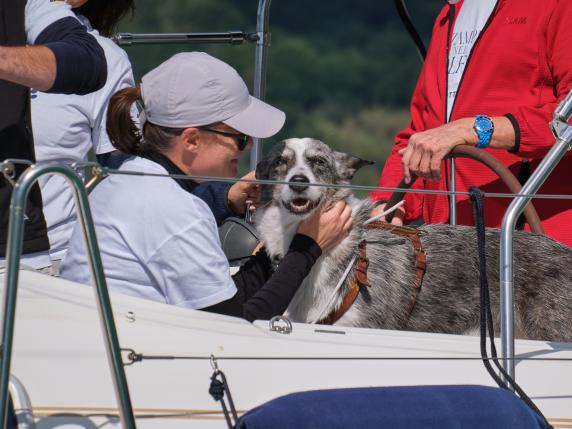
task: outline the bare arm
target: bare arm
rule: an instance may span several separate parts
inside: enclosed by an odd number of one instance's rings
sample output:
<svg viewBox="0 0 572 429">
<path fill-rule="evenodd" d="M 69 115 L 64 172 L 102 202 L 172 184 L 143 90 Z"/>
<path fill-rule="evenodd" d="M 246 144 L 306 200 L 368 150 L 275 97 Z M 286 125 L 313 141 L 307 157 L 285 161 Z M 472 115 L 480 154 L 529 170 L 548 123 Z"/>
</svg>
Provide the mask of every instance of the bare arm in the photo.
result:
<svg viewBox="0 0 572 429">
<path fill-rule="evenodd" d="M 412 173 L 420 177 L 435 180 L 440 180 L 441 162 L 451 151 L 455 146 L 464 144 L 475 146 L 478 142 L 478 136 L 473 128 L 474 118 L 462 118 L 439 127 L 414 134 L 410 137 L 408 146 L 397 151 L 402 157 L 403 174 L 406 181 L 410 182 Z M 489 147 L 499 149 L 512 150 L 515 146 L 515 130 L 510 120 L 506 117 L 493 117 L 494 130 Z M 402 226 L 405 215 L 404 208 L 399 208 L 393 217 L 391 223 Z M 386 209 L 386 204 L 381 204 L 372 211 L 372 217 L 381 213 Z"/>
<path fill-rule="evenodd" d="M 451 151 L 454 147 L 464 144 L 475 146 L 478 142 L 478 137 L 473 128 L 474 118 L 462 118 L 439 127 L 414 134 L 411 136 L 407 147 L 398 151 L 402 158 L 404 176 L 408 182 L 412 173 L 424 178 L 435 180 L 440 180 L 441 162 Z M 493 117 L 494 129 L 489 148 L 512 150 L 515 145 L 515 130 L 509 119 L 505 117 Z"/>
<path fill-rule="evenodd" d="M 514 128 L 509 119 L 504 116 L 490 118 L 494 124 L 494 131 L 490 143 L 490 148 L 510 150 L 514 149 L 515 141 L 515 133 Z M 473 127 L 475 119 L 474 117 L 460 119 L 452 122 L 442 127 L 446 127 L 448 126 L 462 137 L 462 144 L 475 145 L 478 143 L 478 137 Z M 434 130 L 439 130 L 440 127 Z"/>
<path fill-rule="evenodd" d="M 34 0 L 26 0 L 25 15 L 26 46 L 0 48 L 0 78 L 47 92 L 55 93 L 84 95 L 102 88 L 107 78 L 107 66 L 103 49 L 97 41 L 77 19 L 66 2 L 62 1 Z"/>
<path fill-rule="evenodd" d="M 56 75 L 56 60 L 52 50 L 43 46 L 27 46 L 25 47 L 0 47 L 0 79 L 8 81 L 43 91 L 47 91 L 53 86 Z"/>
</svg>

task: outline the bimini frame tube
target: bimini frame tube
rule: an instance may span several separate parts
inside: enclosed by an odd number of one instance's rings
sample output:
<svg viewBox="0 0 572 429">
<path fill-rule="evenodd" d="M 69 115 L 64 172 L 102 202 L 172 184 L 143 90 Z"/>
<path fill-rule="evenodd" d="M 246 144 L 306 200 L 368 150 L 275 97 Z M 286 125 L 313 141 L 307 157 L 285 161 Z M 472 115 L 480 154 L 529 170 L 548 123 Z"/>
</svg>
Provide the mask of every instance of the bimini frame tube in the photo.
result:
<svg viewBox="0 0 572 429">
<path fill-rule="evenodd" d="M 511 377 L 515 378 L 514 315 L 514 302 L 513 235 L 516 223 L 518 218 L 531 198 L 530 196 L 518 196 L 511 202 L 502 222 L 500 253 L 501 334 L 502 347 L 503 367 Z M 522 188 L 518 195 L 531 195 L 535 194 L 565 154 L 572 146 L 572 127 L 566 123 L 572 116 L 572 90 L 554 111 L 554 118 L 551 124 L 556 140 L 554 145 Z"/>
<path fill-rule="evenodd" d="M 253 95 L 261 100 L 265 100 L 266 90 L 266 69 L 267 51 L 270 44 L 270 34 L 268 30 L 269 26 L 269 13 L 271 0 L 259 0 L 257 16 L 257 42 L 255 56 L 255 65 L 254 76 Z M 250 169 L 254 170 L 262 154 L 262 147 L 263 139 L 254 138 L 250 156 Z"/>
<path fill-rule="evenodd" d="M 76 204 L 89 258 L 89 267 L 94 280 L 100 320 L 104 332 L 107 357 L 110 365 L 123 428 L 132 429 L 136 427 L 117 334 L 92 218 L 85 189 L 80 177 L 68 166 L 52 162 L 47 162 L 31 166 L 21 175 L 13 190 L 11 200 L 7 247 L 7 267 L 4 291 L 4 316 L 2 322 L 0 382 L 0 421 L 2 429 L 6 427 L 8 396 L 15 318 L 20 258 L 22 248 L 25 211 L 28 193 L 40 176 L 47 174 L 58 174 L 64 176 L 73 187 Z"/>
<path fill-rule="evenodd" d="M 246 33 L 242 31 L 230 31 L 226 32 L 194 33 L 117 33 L 113 38 L 114 42 L 121 46 L 127 46 L 147 44 L 168 44 L 185 43 L 208 44 L 230 44 L 237 45 L 246 42 L 253 42 L 257 41 L 257 34 L 250 33 Z"/>
</svg>

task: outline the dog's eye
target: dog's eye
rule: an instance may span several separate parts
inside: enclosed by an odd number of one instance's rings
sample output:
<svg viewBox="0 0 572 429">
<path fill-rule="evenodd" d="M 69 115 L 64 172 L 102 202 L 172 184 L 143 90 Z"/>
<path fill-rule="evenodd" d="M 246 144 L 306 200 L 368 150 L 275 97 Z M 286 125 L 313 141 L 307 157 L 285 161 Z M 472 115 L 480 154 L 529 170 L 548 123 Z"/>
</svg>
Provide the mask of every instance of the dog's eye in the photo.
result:
<svg viewBox="0 0 572 429">
<path fill-rule="evenodd" d="M 273 165 L 276 167 L 278 167 L 286 164 L 286 160 L 284 158 L 278 157 L 280 158 L 275 159 Z"/>
<path fill-rule="evenodd" d="M 326 160 L 325 160 L 322 158 L 313 158 L 309 161 L 314 164 L 319 166 L 323 166 L 326 165 Z"/>
</svg>

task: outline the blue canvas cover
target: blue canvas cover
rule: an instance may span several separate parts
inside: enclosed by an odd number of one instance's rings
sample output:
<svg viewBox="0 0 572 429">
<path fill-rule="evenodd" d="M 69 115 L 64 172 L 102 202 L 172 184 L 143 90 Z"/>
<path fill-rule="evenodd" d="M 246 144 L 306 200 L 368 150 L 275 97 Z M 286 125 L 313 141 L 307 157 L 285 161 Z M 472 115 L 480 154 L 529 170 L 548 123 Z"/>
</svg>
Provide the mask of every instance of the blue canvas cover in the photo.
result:
<svg viewBox="0 0 572 429">
<path fill-rule="evenodd" d="M 541 418 L 522 401 L 511 392 L 503 389 L 480 386 L 413 386 L 407 387 L 361 388 L 326 390 L 293 393 L 273 400 L 250 411 L 242 417 L 237 425 L 239 429 L 352 429 L 356 428 L 395 429 L 517 429 L 535 429 L 544 428 Z"/>
</svg>

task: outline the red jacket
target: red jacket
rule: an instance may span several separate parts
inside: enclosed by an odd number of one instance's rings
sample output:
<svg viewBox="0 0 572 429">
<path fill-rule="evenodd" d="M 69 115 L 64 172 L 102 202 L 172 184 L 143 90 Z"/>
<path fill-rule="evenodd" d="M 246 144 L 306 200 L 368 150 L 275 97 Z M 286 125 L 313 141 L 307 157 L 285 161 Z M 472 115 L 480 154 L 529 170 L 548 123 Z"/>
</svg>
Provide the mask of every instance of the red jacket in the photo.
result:
<svg viewBox="0 0 572 429">
<path fill-rule="evenodd" d="M 572 87 L 572 0 L 498 0 L 493 14 L 475 44 L 459 87 L 450 121 L 483 113 L 491 117 L 512 114 L 518 125 L 516 132 L 521 135 L 515 153 L 495 149 L 487 149 L 517 175 L 524 156 L 531 161 L 532 171 L 555 142 L 548 125 L 555 108 Z M 444 125 L 446 116 L 448 37 L 454 27 L 454 19 L 449 19 L 449 8 L 453 6 L 456 17 L 463 1 L 454 6 L 446 5 L 437 18 L 433 29 L 432 40 L 411 101 L 411 121 L 408 127 L 396 136 L 393 150 L 387 160 L 378 186 L 395 187 L 402 178 L 401 158 L 396 152 L 407 145 L 411 134 Z M 572 200 L 551 200 L 534 200 L 546 234 L 572 247 Z M 446 223 L 449 219 L 448 196 L 408 194 L 406 198 L 406 222 L 421 217 L 428 223 Z M 472 160 L 458 159 L 456 163 L 457 171 L 457 191 L 465 191 L 473 185 L 486 192 L 508 192 L 494 173 Z M 566 156 L 538 192 L 547 194 L 572 194 L 572 156 Z M 499 228 L 510 200 L 490 197 L 485 200 L 486 225 Z M 457 219 L 459 224 L 472 224 L 472 211 L 470 202 L 466 196 L 457 196 Z M 418 179 L 415 188 L 446 190 L 445 169 L 443 165 L 441 182 Z M 389 198 L 390 192 L 372 192 L 370 197 L 376 200 Z"/>
</svg>

